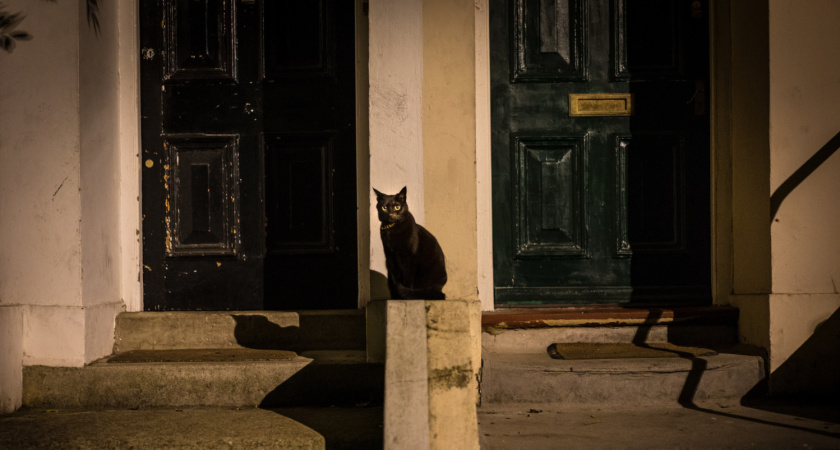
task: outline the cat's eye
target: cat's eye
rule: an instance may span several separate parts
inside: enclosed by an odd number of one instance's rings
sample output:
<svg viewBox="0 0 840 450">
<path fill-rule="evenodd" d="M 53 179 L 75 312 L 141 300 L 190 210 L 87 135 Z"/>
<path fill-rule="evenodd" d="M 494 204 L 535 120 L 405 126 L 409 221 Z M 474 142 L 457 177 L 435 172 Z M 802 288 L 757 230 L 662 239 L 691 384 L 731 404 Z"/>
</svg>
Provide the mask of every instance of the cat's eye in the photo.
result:
<svg viewBox="0 0 840 450">
<path fill-rule="evenodd" d="M 381 208 L 383 211 L 387 211 L 387 207 L 385 206 L 381 206 Z"/>
<path fill-rule="evenodd" d="M 401 208 L 401 206 L 399 205 L 395 205 L 394 208 L 395 211 L 399 211 Z"/>
</svg>

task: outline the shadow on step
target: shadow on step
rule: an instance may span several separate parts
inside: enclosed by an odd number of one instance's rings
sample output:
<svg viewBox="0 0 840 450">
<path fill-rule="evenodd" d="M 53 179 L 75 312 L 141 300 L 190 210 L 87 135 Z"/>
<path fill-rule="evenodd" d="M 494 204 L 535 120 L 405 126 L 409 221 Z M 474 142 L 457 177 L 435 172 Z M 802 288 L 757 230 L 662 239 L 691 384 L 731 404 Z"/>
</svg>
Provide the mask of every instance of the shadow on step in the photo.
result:
<svg viewBox="0 0 840 450">
<path fill-rule="evenodd" d="M 295 350 L 301 357 L 310 358 L 311 362 L 264 396 L 258 408 L 272 411 L 301 423 L 322 435 L 328 449 L 382 448 L 383 433 L 384 365 L 366 362 L 363 315 L 360 324 L 350 316 L 331 321 L 323 316 L 301 314 L 299 326 L 282 327 L 259 315 L 232 315 L 236 323 L 234 335 L 240 346 L 265 350 Z"/>
<path fill-rule="evenodd" d="M 383 408 L 379 406 L 368 406 L 364 407 L 346 407 L 324 408 L 297 407 L 277 408 L 269 410 L 291 419 L 310 428 L 323 436 L 325 440 L 327 450 L 360 449 L 370 449 L 383 448 Z"/>
<path fill-rule="evenodd" d="M 326 342 L 323 329 L 320 336 L 313 336 L 313 331 L 306 335 L 301 331 L 307 328 L 303 322 L 300 327 L 291 326 L 283 327 L 268 320 L 264 315 L 232 315 L 236 323 L 234 333 L 238 344 L 243 347 L 264 350 L 295 350 L 301 357 L 311 358 L 313 361 L 297 372 L 266 395 L 259 406 L 266 408 L 284 406 L 326 406 L 368 404 L 382 404 L 384 393 L 384 368 L 383 364 L 367 363 L 365 350 L 357 350 L 339 343 L 330 349 L 307 350 L 320 337 L 320 344 L 314 347 L 323 346 Z"/>
<path fill-rule="evenodd" d="M 334 406 L 381 405 L 384 397 L 384 365 L 365 362 L 362 356 L 339 351 L 313 351 L 300 353 L 302 357 L 313 358 L 313 361 L 266 395 L 259 406 L 263 408 L 286 406 Z"/>
<path fill-rule="evenodd" d="M 677 401 L 684 408 L 717 416 L 742 420 L 833 437 L 840 437 L 837 433 L 818 430 L 736 414 L 728 413 L 703 407 L 695 403 L 695 396 L 708 363 L 705 359 L 690 353 L 671 350 L 678 356 L 691 362 L 691 367 Z M 836 411 L 836 398 L 827 405 L 817 405 L 801 399 L 773 400 L 767 398 L 767 379 L 765 378 L 755 386 L 740 402 L 743 406 L 791 415 L 798 415 L 806 410 L 812 415 L 810 418 L 836 423 L 840 416 Z M 840 310 L 821 325 L 822 336 L 819 331 L 790 359 L 795 359 L 798 353 L 826 354 L 826 347 L 836 350 L 838 346 L 837 332 L 840 328 Z M 654 309 L 651 314 L 637 330 L 632 342 L 637 346 L 643 348 L 652 348 L 647 342 L 651 330 L 661 317 Z M 836 358 L 832 357 L 829 364 L 836 363 Z"/>
</svg>

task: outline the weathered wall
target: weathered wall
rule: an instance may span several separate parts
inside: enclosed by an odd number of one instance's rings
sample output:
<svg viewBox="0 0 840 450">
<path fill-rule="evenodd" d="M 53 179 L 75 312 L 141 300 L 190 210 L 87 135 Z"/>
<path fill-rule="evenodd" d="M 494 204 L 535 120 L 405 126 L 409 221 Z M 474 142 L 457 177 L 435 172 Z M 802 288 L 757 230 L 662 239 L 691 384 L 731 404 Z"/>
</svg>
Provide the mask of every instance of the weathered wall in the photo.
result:
<svg viewBox="0 0 840 450">
<path fill-rule="evenodd" d="M 423 66 L 423 0 L 370 1 L 368 20 L 369 24 L 370 54 L 369 72 L 370 84 L 369 96 L 370 130 L 370 186 L 386 194 L 396 194 L 403 186 L 407 187 L 409 208 L 418 223 L 425 224 L 423 161 L 424 155 L 421 105 Z M 370 246 L 371 298 L 375 300 L 387 298 L 386 272 L 377 212 L 370 206 Z M 375 205 L 375 194 L 368 188 L 370 204 Z"/>
<path fill-rule="evenodd" d="M 815 390 L 830 388 L 837 392 L 836 371 L 821 374 L 818 347 L 827 355 L 840 353 L 840 328 L 836 320 L 830 320 L 840 308 L 840 236 L 837 225 L 840 221 L 840 152 L 835 151 L 838 143 L 826 148 L 828 142 L 840 133 L 840 123 L 835 110 L 840 101 L 840 60 L 830 43 L 840 41 L 840 2 L 826 0 L 809 2 L 807 8 L 792 0 L 770 0 L 769 16 L 770 132 L 770 180 L 771 206 L 778 209 L 770 227 L 772 243 L 772 293 L 770 300 L 771 371 L 775 372 L 792 358 L 798 361 L 797 377 L 771 376 L 771 388 L 779 392 L 804 388 Z M 820 325 L 832 328 L 833 332 L 824 329 L 818 342 L 812 338 Z M 803 359 L 802 354 L 814 354 Z"/>
</svg>

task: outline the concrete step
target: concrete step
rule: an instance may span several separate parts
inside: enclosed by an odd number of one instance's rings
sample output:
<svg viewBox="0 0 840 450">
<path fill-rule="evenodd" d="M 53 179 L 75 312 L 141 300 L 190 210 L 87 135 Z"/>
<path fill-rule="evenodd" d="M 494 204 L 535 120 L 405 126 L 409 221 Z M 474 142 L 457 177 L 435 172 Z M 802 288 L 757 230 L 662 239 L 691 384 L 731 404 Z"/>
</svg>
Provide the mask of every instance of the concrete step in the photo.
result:
<svg viewBox="0 0 840 450">
<path fill-rule="evenodd" d="M 519 404 L 564 406 L 585 405 L 592 407 L 629 405 L 666 405 L 687 404 L 693 401 L 713 401 L 723 404 L 736 403 L 764 379 L 765 374 L 763 357 L 730 353 L 689 359 L 679 358 L 648 358 L 581 360 L 554 360 L 546 353 L 521 354 L 484 352 L 480 392 L 482 405 L 503 404 Z"/>
<path fill-rule="evenodd" d="M 25 367 L 23 377 L 23 404 L 30 407 L 49 408 L 123 408 L 172 407 L 254 407 L 381 404 L 384 390 L 384 369 L 382 365 L 366 362 L 365 352 L 360 350 L 316 350 L 303 352 L 292 360 L 247 360 L 228 362 L 149 362 L 109 363 L 107 358 L 81 368 L 35 366 Z"/>
<path fill-rule="evenodd" d="M 729 307 L 697 307 L 667 309 L 659 308 L 580 307 L 576 308 L 558 308 L 502 309 L 482 315 L 482 347 L 484 352 L 501 353 L 544 353 L 547 347 L 554 343 L 613 343 L 617 342 L 636 343 L 653 343 L 670 342 L 678 345 L 693 346 L 722 346 L 737 344 L 738 309 Z"/>
<path fill-rule="evenodd" d="M 339 449 L 382 448 L 382 407 L 348 408 L 330 408 L 237 409 L 219 408 L 174 408 L 127 410 L 60 410 L 24 409 L 14 414 L 0 417 L 0 448 L 10 449 L 85 448 L 184 448 L 207 449 L 216 448 Z"/>
<path fill-rule="evenodd" d="M 264 349 L 282 349 L 295 351 L 318 350 L 365 350 L 365 310 L 333 310 L 329 311 L 173 311 L 151 312 L 125 312 L 117 315 L 114 351 L 180 349 L 217 348 L 235 348 L 240 347 Z"/>
<path fill-rule="evenodd" d="M 731 406 L 725 407 L 712 404 L 693 407 L 672 406 L 668 407 L 643 407 L 599 408 L 595 406 L 556 409 L 522 406 L 479 408 L 478 413 L 480 444 L 482 450 L 507 450 L 511 449 L 552 450 L 560 448 L 579 449 L 746 449 L 785 449 L 808 448 L 831 449 L 840 448 L 840 409 L 837 404 L 828 404 Z"/>
</svg>

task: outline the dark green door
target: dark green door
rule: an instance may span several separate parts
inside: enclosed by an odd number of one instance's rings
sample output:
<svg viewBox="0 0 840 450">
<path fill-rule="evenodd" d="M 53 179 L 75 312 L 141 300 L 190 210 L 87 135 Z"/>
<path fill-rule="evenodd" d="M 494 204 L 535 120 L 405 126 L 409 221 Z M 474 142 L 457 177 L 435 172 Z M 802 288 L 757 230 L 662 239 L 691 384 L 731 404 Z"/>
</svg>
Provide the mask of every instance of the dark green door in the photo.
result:
<svg viewBox="0 0 840 450">
<path fill-rule="evenodd" d="M 357 263 L 356 232 L 354 2 L 331 0 L 276 1 L 272 0 L 142 0 L 141 7 L 142 144 L 144 304 L 146 310 L 245 309 L 302 309 L 355 308 L 357 304 Z"/>
<path fill-rule="evenodd" d="M 701 1 L 557 0 L 491 0 L 492 149 L 495 301 L 498 306 L 522 306 L 548 304 L 641 303 L 710 303 L 709 122 L 706 105 L 709 72 L 707 4 Z"/>
</svg>

